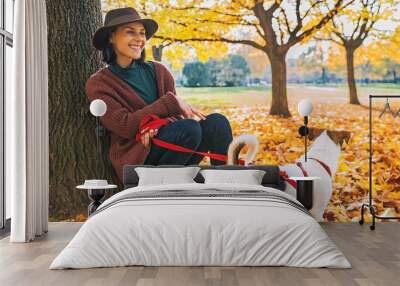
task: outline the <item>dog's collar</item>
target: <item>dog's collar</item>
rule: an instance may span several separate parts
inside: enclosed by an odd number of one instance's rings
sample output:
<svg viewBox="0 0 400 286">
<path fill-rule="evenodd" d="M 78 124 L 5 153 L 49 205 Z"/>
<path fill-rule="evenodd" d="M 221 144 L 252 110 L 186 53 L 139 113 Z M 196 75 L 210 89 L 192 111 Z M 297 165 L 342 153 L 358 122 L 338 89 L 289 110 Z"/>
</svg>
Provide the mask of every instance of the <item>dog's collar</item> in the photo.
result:
<svg viewBox="0 0 400 286">
<path fill-rule="evenodd" d="M 327 172 L 330 176 L 331 178 L 332 176 L 332 174 L 330 169 L 329 166 L 328 166 L 323 162 L 315 158 L 308 158 L 316 161 L 327 171 Z"/>
<path fill-rule="evenodd" d="M 302 172 L 304 177 L 308 177 L 309 176 L 307 172 L 302 165 L 301 162 L 297 162 L 296 165 L 300 168 Z"/>
<path fill-rule="evenodd" d="M 280 171 L 280 176 L 286 181 L 294 188 L 297 188 L 297 184 L 295 180 L 289 178 L 289 177 L 286 172 L 287 171 L 281 170 Z M 315 158 L 308 158 L 317 161 L 326 171 L 330 176 L 331 178 L 332 176 L 331 171 L 329 167 L 326 164 L 319 160 Z M 300 168 L 302 172 L 304 177 L 308 177 L 308 174 L 301 163 L 302 162 L 297 162 L 296 165 L 297 166 Z"/>
</svg>

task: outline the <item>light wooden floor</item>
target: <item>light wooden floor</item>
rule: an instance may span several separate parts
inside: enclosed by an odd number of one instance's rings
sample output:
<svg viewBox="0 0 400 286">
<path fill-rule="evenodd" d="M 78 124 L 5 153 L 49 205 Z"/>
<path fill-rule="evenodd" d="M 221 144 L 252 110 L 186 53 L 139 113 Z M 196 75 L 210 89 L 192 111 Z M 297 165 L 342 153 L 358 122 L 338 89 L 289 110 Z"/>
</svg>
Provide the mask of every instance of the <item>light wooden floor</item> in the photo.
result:
<svg viewBox="0 0 400 286">
<path fill-rule="evenodd" d="M 103 285 L 133 285 L 142 286 L 165 285 L 169 286 L 190 285 L 224 285 L 228 286 L 243 285 L 249 286 L 274 285 L 378 285 L 386 286 L 400 285 L 400 223 L 380 223 L 374 232 L 370 231 L 367 225 L 361 226 L 355 223 L 327 223 L 322 226 L 343 252 L 352 264 L 353 268 L 348 270 L 338 269 L 314 269 L 279 267 L 131 267 L 76 270 L 48 270 L 49 264 L 73 236 L 82 224 L 78 223 L 50 223 L 49 233 L 43 237 L 29 244 L 10 244 L 7 237 L 0 241 L 0 286 L 35 285 L 70 286 Z"/>
</svg>

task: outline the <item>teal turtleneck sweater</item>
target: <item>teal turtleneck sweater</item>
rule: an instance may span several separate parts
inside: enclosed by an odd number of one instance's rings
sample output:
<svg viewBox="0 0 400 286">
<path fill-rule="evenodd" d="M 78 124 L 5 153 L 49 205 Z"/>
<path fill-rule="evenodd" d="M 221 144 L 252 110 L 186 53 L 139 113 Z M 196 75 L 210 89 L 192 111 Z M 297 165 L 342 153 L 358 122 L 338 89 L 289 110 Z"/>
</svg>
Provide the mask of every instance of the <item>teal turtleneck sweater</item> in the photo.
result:
<svg viewBox="0 0 400 286">
<path fill-rule="evenodd" d="M 109 69 L 132 87 L 135 91 L 145 102 L 149 104 L 153 102 L 158 99 L 156 79 L 154 66 L 152 62 L 144 62 L 144 65 L 139 64 L 137 61 L 133 61 L 128 67 L 124 68 L 117 64 L 109 65 Z"/>
</svg>

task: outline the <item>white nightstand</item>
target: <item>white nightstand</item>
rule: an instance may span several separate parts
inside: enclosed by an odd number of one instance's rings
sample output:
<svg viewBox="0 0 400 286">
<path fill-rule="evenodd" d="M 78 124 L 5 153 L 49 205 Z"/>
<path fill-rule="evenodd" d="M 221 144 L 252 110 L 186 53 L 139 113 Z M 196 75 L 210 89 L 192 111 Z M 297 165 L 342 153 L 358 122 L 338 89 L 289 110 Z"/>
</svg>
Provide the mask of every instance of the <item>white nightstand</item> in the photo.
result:
<svg viewBox="0 0 400 286">
<path fill-rule="evenodd" d="M 297 190 L 296 195 L 296 199 L 303 204 L 304 207 L 309 210 L 313 207 L 313 183 L 315 180 L 319 180 L 322 178 L 318 177 L 292 177 L 288 178 L 296 181 L 296 188 Z"/>
<path fill-rule="evenodd" d="M 85 183 L 76 187 L 78 189 L 86 189 L 91 202 L 88 207 L 88 216 L 89 216 L 99 207 L 102 202 L 103 197 L 104 199 L 105 191 L 108 190 L 116 188 L 117 188 L 117 185 L 111 184 L 107 184 L 109 183 L 105 180 L 85 180 Z"/>
</svg>

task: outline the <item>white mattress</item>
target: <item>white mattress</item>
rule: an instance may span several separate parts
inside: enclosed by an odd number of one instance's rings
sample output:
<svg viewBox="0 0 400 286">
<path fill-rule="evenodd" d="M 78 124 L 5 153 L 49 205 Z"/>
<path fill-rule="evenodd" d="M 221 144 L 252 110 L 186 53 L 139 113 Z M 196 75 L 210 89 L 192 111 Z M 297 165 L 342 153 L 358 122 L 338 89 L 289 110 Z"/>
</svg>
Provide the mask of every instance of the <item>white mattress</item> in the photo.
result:
<svg viewBox="0 0 400 286">
<path fill-rule="evenodd" d="M 104 267 L 136 265 L 156 266 L 268 266 L 318 267 L 351 268 L 350 264 L 316 221 L 308 214 L 291 205 L 275 201 L 255 198 L 238 198 L 232 197 L 220 198 L 206 197 L 159 198 L 115 201 L 134 192 L 173 190 L 203 190 L 212 188 L 220 191 L 229 190 L 261 190 L 297 203 L 292 197 L 278 190 L 261 186 L 222 184 L 181 184 L 132 188 L 121 192 L 106 200 L 98 210 L 104 209 L 88 219 L 72 240 L 51 264 L 50 269 Z"/>
</svg>

